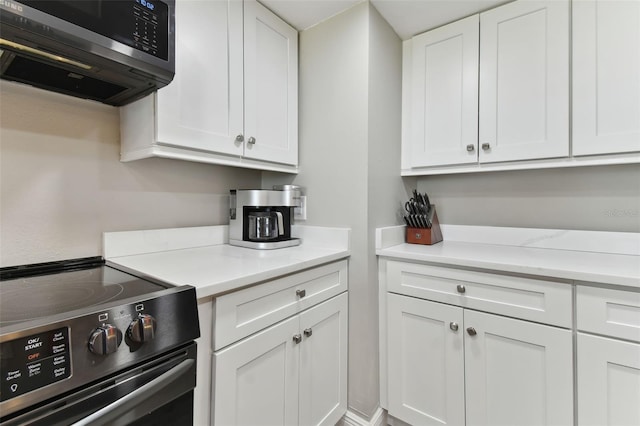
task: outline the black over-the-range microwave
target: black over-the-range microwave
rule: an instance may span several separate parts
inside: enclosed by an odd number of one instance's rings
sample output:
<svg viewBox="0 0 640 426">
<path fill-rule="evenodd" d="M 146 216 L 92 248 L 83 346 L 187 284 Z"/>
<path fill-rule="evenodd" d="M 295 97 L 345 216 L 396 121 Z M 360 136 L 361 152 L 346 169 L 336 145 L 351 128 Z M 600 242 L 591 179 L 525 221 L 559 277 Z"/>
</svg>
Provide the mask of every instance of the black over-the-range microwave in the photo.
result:
<svg viewBox="0 0 640 426">
<path fill-rule="evenodd" d="M 118 106 L 132 102 L 170 83 L 175 74 L 175 0 L 0 0 L 0 78 L 24 83 L 40 88 Z"/>
</svg>

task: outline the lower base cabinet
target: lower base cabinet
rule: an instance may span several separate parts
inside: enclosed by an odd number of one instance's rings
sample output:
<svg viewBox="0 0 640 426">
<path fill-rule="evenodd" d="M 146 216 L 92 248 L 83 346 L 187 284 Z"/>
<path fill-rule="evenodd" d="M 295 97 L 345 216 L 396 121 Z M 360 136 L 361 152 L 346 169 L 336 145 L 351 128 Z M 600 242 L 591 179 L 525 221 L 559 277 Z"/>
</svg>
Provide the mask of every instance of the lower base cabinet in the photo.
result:
<svg viewBox="0 0 640 426">
<path fill-rule="evenodd" d="M 213 410 L 212 417 L 215 425 L 335 425 L 347 410 L 347 317 L 348 301 L 347 292 L 337 296 L 214 353 L 213 370 Z"/>
<path fill-rule="evenodd" d="M 396 294 L 388 293 L 387 299 L 388 395 L 388 409 L 391 416 L 414 425 L 573 425 L 573 379 L 572 336 L 570 330 L 533 323 Z"/>
<path fill-rule="evenodd" d="M 579 332 L 577 340 L 577 377 L 578 425 L 609 426 L 640 425 L 640 344 L 614 339 L 586 334 Z"/>
</svg>

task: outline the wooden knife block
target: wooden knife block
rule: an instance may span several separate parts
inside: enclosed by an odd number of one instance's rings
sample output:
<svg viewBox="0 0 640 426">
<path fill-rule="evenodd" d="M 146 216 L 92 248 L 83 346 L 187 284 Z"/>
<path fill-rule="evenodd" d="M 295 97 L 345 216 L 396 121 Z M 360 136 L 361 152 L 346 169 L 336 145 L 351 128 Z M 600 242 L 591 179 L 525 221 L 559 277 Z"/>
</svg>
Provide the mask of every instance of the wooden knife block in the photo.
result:
<svg viewBox="0 0 640 426">
<path fill-rule="evenodd" d="M 431 228 L 420 228 L 406 227 L 406 242 L 412 244 L 433 245 L 443 240 L 442 233 L 436 211 L 435 210 L 435 206 L 433 205 L 434 211 Z"/>
</svg>

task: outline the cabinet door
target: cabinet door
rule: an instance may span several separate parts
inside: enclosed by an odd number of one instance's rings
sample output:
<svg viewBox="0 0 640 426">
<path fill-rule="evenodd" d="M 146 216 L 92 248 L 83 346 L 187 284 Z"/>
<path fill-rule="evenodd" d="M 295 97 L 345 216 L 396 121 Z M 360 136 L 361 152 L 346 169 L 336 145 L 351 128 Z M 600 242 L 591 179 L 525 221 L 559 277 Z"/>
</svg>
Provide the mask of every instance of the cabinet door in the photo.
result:
<svg viewBox="0 0 640 426">
<path fill-rule="evenodd" d="M 243 133 L 243 110 L 242 3 L 235 1 L 205 1 L 177 0 L 176 5 L 176 74 L 172 83 L 158 91 L 156 108 L 157 118 L 157 139 L 159 143 L 227 154 L 242 154 L 243 144 L 235 142 L 235 136 Z"/>
<path fill-rule="evenodd" d="M 465 339 L 466 419 L 468 425 L 484 425 L 488 426 L 503 425 L 573 425 L 573 387 L 572 338 L 571 331 L 469 310 L 464 311 Z"/>
<path fill-rule="evenodd" d="M 578 425 L 584 425 L 605 426 L 640 425 L 640 344 L 636 344 L 607 338 L 578 333 L 577 359 L 578 409 Z"/>
<path fill-rule="evenodd" d="M 298 423 L 298 387 L 299 345 L 293 341 L 293 336 L 299 333 L 299 318 L 296 316 L 243 340 L 214 354 L 213 396 L 214 400 L 212 417 L 215 425 L 244 425 L 248 426 L 267 425 L 292 425 Z"/>
<path fill-rule="evenodd" d="M 412 38 L 413 53 L 412 76 L 412 124 L 413 134 L 411 152 L 412 167 L 472 163 L 477 162 L 478 80 L 479 17 L 475 15 Z"/>
<path fill-rule="evenodd" d="M 416 425 L 465 425 L 464 403 L 463 310 L 460 308 L 389 293 L 387 298 L 388 380 L 388 404 L 389 414 L 405 422 Z"/>
<path fill-rule="evenodd" d="M 298 160 L 297 143 L 297 105 L 298 87 L 297 66 L 298 36 L 297 31 L 254 0 L 244 0 L 244 33 L 245 49 L 244 53 L 245 77 L 245 132 L 246 146 L 244 154 L 247 158 L 296 165 Z M 253 144 L 249 138 L 254 138 Z"/>
<path fill-rule="evenodd" d="M 601 154 L 640 151 L 640 1 L 573 0 L 573 19 L 573 155 Z"/>
<path fill-rule="evenodd" d="M 347 292 L 310 309 L 300 314 L 300 328 L 303 338 L 300 348 L 300 400 L 299 417 L 301 425 L 335 425 L 347 411 L 347 347 L 348 301 Z"/>
<path fill-rule="evenodd" d="M 526 1 L 520 0 L 488 11 L 480 15 L 480 87 L 479 162 L 492 162 L 569 156 L 569 4 L 568 0 Z"/>
</svg>

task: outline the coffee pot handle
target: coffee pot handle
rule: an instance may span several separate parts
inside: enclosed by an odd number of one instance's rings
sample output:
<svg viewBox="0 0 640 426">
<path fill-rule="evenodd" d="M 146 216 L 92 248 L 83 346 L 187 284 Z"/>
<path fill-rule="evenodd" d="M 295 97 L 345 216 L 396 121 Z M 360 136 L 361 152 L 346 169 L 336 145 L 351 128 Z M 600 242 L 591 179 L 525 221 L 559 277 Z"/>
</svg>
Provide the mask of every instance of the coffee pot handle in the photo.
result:
<svg viewBox="0 0 640 426">
<path fill-rule="evenodd" d="M 278 230 L 278 234 L 280 235 L 284 235 L 284 225 L 283 216 L 281 212 L 275 212 L 277 216 Z"/>
</svg>

